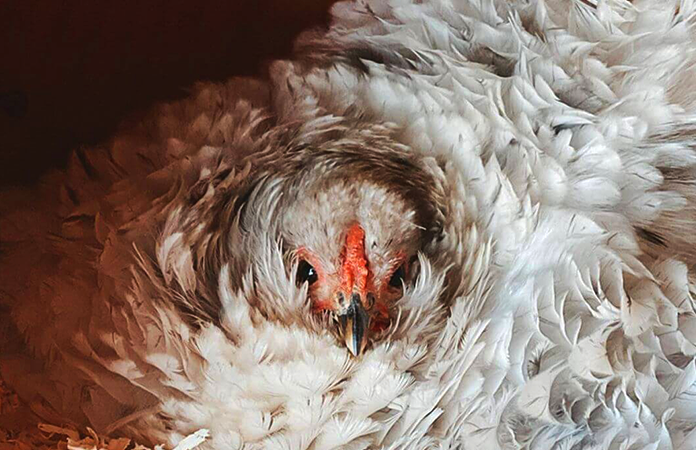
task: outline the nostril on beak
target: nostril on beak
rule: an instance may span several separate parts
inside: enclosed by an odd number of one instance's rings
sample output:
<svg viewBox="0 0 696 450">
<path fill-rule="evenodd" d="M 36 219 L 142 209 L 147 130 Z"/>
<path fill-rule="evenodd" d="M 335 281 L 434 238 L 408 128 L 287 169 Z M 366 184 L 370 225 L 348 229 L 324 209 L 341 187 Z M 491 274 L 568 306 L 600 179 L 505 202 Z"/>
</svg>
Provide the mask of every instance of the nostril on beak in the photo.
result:
<svg viewBox="0 0 696 450">
<path fill-rule="evenodd" d="M 368 311 L 371 310 L 375 303 L 375 298 L 374 294 L 370 293 L 368 293 L 366 297 L 366 302 L 365 307 Z"/>
</svg>

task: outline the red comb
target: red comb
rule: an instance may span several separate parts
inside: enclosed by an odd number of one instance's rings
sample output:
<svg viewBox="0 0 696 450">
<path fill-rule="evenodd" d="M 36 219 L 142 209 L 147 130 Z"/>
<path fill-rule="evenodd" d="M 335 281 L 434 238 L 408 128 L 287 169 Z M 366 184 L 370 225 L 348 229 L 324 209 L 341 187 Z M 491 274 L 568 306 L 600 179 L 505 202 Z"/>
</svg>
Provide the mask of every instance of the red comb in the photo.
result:
<svg viewBox="0 0 696 450">
<path fill-rule="evenodd" d="M 354 291 L 364 295 L 367 287 L 368 269 L 364 249 L 365 232 L 359 224 L 355 224 L 349 228 L 346 239 L 342 272 L 342 278 L 341 282 L 343 290 L 349 295 Z"/>
</svg>

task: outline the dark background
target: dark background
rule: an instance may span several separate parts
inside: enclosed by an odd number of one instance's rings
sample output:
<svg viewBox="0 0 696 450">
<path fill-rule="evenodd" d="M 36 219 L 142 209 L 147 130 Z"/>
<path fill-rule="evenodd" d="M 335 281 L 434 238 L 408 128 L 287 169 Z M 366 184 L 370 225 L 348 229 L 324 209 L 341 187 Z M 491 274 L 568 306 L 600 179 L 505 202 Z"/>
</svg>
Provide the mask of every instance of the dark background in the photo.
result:
<svg viewBox="0 0 696 450">
<path fill-rule="evenodd" d="M 31 184 L 50 167 L 63 167 L 71 149 L 96 144 L 108 138 L 123 119 L 157 101 L 181 98 L 196 80 L 220 81 L 235 75 L 258 75 L 266 61 L 289 56 L 294 37 L 300 32 L 311 27 L 328 25 L 328 8 L 334 0 L 229 0 L 225 1 L 163 0 L 0 0 L 0 185 Z"/>
</svg>

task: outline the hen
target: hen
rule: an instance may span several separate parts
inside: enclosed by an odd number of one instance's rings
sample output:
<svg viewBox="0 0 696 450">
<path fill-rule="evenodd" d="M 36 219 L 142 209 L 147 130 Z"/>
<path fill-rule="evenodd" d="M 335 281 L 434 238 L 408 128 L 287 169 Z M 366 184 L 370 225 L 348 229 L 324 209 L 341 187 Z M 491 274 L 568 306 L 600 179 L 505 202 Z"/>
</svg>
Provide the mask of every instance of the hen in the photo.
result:
<svg viewBox="0 0 696 450">
<path fill-rule="evenodd" d="M 696 305 L 693 298 L 696 233 L 696 70 L 695 3 L 685 0 L 452 0 L 376 0 L 337 3 L 331 29 L 300 38 L 294 60 L 273 63 L 267 80 L 234 79 L 223 85 L 201 84 L 187 100 L 157 107 L 146 117 L 125 127 L 107 146 L 76 152 L 67 170 L 49 176 L 35 192 L 5 191 L 1 198 L 2 349 L 1 376 L 28 402 L 48 404 L 68 420 L 104 433 L 170 444 L 203 427 L 211 431 L 206 448 L 357 448 L 695 449 L 696 441 Z"/>
</svg>

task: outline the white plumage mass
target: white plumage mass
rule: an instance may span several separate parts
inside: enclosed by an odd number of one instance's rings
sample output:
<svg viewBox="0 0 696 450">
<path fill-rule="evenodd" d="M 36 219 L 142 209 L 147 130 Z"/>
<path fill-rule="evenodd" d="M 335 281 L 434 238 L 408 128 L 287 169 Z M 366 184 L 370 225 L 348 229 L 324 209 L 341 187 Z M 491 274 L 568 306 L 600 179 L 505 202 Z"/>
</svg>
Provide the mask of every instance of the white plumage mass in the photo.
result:
<svg viewBox="0 0 696 450">
<path fill-rule="evenodd" d="M 274 62 L 267 80 L 234 79 L 223 85 L 201 84 L 187 100 L 157 107 L 146 118 L 120 132 L 107 146 L 77 152 L 66 171 L 50 175 L 35 192 L 4 191 L 1 198 L 2 377 L 28 401 L 44 401 L 69 419 L 104 432 L 172 445 L 202 427 L 211 431 L 204 448 L 355 449 L 696 449 L 696 304 L 693 299 L 696 252 L 696 3 L 692 0 L 365 0 L 335 4 L 329 32 L 307 34 L 298 41 L 295 60 Z M 240 220 L 215 222 L 215 212 L 227 211 L 240 199 L 236 189 L 262 168 L 266 157 L 287 148 L 339 148 L 348 141 L 368 151 L 379 138 L 411 154 L 435 182 L 442 230 L 434 249 L 420 254 L 420 273 L 398 302 L 398 321 L 357 358 L 308 310 L 306 289 L 296 284 L 279 240 L 258 216 L 252 253 L 240 242 Z M 261 198 L 247 207 L 262 209 L 275 198 Z M 209 251 L 224 240 L 228 254 Z"/>
</svg>

